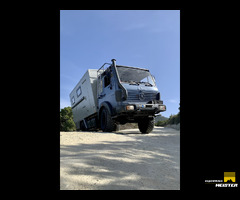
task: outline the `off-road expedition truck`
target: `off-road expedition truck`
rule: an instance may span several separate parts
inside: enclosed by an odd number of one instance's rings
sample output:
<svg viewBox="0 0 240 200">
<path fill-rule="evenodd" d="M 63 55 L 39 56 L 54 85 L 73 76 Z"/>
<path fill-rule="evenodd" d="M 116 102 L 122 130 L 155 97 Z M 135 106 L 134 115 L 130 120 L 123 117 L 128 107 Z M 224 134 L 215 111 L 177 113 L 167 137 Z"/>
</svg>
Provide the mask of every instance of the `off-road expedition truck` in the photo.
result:
<svg viewBox="0 0 240 200">
<path fill-rule="evenodd" d="M 148 69 L 126 66 L 116 65 L 116 59 L 111 59 L 112 63 L 104 63 L 100 69 L 88 69 L 87 71 L 75 87 L 70 94 L 70 98 L 74 121 L 76 125 L 77 130 L 98 130 L 100 129 L 105 132 L 116 131 L 118 124 L 133 123 L 138 123 L 138 126 L 141 133 L 150 133 L 154 127 L 154 120 L 155 114 L 165 111 L 166 107 L 160 99 L 160 93 L 156 85 L 154 77 L 150 73 Z M 105 65 L 111 65 L 106 68 Z"/>
</svg>

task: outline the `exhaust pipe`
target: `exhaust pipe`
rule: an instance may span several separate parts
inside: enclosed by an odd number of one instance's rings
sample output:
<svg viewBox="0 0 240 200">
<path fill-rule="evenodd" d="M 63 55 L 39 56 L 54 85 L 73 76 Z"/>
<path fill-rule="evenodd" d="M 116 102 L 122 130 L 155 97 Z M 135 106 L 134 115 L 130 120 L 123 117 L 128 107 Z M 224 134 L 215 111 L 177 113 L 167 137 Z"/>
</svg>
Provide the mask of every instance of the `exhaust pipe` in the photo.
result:
<svg viewBox="0 0 240 200">
<path fill-rule="evenodd" d="M 128 95 L 128 93 L 126 89 L 120 82 L 120 80 L 118 72 L 116 68 L 117 67 L 116 64 L 116 59 L 112 59 L 111 62 L 112 60 L 112 65 L 116 73 L 117 77 L 117 82 L 119 86 L 122 90 L 119 90 L 115 91 L 119 94 L 116 94 L 116 100 L 119 101 L 126 100 Z M 123 98 L 122 95 L 122 91 L 123 93 Z"/>
<path fill-rule="evenodd" d="M 115 68 L 116 66 L 116 59 L 112 59 L 111 62 L 112 60 L 112 64 Z"/>
</svg>

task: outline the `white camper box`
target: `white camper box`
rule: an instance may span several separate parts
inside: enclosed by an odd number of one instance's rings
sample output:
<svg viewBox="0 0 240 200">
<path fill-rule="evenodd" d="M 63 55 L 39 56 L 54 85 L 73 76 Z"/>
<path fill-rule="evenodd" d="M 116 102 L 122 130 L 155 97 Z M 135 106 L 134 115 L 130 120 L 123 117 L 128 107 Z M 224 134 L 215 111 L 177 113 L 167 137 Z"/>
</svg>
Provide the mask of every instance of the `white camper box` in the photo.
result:
<svg viewBox="0 0 240 200">
<path fill-rule="evenodd" d="M 89 116 L 97 112 L 97 69 L 88 69 L 87 71 L 75 87 L 70 94 L 70 98 L 73 115 L 73 118 L 77 128 L 78 130 L 80 127 L 80 121 Z"/>
</svg>

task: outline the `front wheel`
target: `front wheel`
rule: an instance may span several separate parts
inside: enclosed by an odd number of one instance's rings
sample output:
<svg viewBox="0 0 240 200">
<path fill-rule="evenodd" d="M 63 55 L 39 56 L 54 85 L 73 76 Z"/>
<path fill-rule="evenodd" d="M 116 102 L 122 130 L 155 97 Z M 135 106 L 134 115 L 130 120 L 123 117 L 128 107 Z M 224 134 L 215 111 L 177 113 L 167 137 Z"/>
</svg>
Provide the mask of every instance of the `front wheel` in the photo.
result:
<svg viewBox="0 0 240 200">
<path fill-rule="evenodd" d="M 101 113 L 101 117 L 100 121 L 101 129 L 105 132 L 109 132 L 116 131 L 116 127 L 117 129 L 115 122 L 113 121 L 109 112 L 106 108 L 103 108 L 102 112 Z"/>
<path fill-rule="evenodd" d="M 144 118 L 140 120 L 139 119 L 138 125 L 139 129 L 142 134 L 147 134 L 151 132 L 153 130 L 154 126 L 154 122 L 155 122 L 154 118 Z"/>
</svg>

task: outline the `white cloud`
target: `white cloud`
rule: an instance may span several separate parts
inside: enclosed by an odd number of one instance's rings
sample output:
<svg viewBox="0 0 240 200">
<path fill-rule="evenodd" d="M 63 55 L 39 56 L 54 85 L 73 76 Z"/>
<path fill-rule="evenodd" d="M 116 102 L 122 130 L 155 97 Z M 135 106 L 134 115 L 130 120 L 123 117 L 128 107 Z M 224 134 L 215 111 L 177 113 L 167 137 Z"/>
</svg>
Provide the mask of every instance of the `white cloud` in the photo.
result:
<svg viewBox="0 0 240 200">
<path fill-rule="evenodd" d="M 176 103 L 180 102 L 176 99 L 171 99 L 169 100 L 168 101 L 168 102 L 172 103 Z"/>
</svg>

